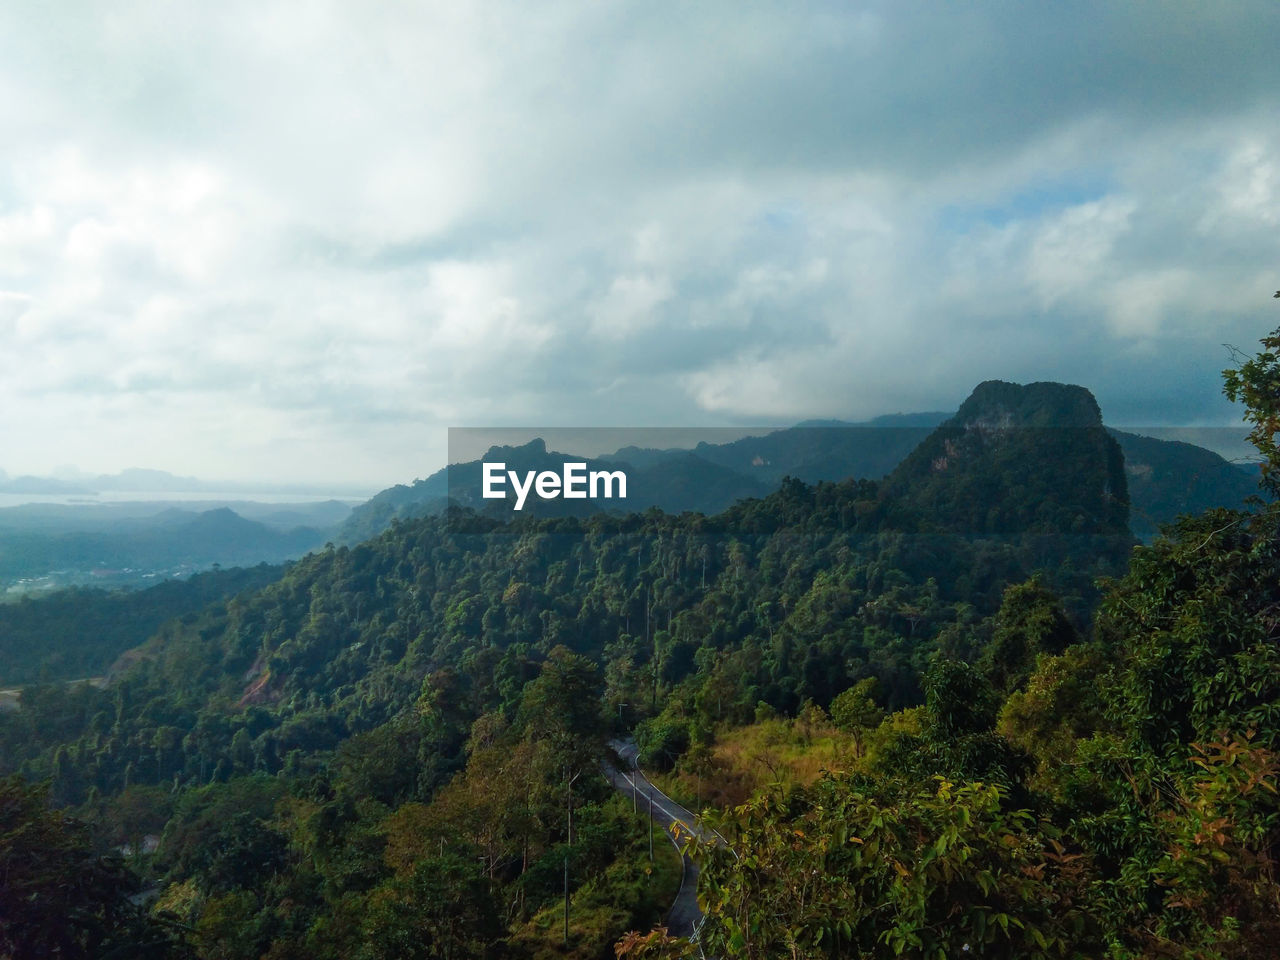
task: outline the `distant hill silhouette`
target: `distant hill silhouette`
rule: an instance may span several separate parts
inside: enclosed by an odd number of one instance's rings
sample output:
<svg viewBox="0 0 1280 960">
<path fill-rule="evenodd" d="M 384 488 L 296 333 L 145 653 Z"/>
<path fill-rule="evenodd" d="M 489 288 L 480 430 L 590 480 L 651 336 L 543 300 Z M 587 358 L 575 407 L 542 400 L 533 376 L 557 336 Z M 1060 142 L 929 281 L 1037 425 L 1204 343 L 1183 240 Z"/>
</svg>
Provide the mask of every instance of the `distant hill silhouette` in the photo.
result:
<svg viewBox="0 0 1280 960">
<path fill-rule="evenodd" d="M 991 446 L 982 467 L 1008 471 L 1014 479 L 1032 470 L 1027 458 L 1044 457 L 1057 464 L 1059 478 L 1081 480 L 1098 454 L 1114 455 L 1117 443 L 1124 468 L 1110 464 L 1105 475 L 1088 479 L 1109 484 L 1110 506 L 1077 504 L 1082 529 L 1112 530 L 1127 495 L 1129 521 L 1135 534 L 1148 539 L 1179 514 L 1219 506 L 1236 507 L 1256 490 L 1256 477 L 1202 447 L 1104 428 L 1096 401 L 1084 387 L 1047 383 L 1025 385 L 991 381 L 979 385 L 954 416 L 943 412 L 898 413 L 860 422 L 820 419 L 720 444 L 700 443 L 694 449 L 627 446 L 590 462 L 627 467 L 633 484 L 626 504 L 610 503 L 608 509 L 718 512 L 743 498 L 764 496 L 789 475 L 809 483 L 850 478 L 889 479 L 891 488 L 904 480 L 897 472 L 912 458 L 920 479 L 929 474 L 919 466 L 947 456 L 946 441 L 959 442 L 970 457 L 977 455 L 973 437 L 996 437 L 1003 429 L 1073 431 L 1049 433 L 1002 452 Z M 376 535 L 396 520 L 443 512 L 450 500 L 484 511 L 479 499 L 479 460 L 442 469 L 424 480 L 389 488 L 353 510 L 338 534 L 342 542 L 355 543 Z M 540 439 L 523 446 L 490 450 L 523 469 L 558 468 L 565 455 L 548 453 Z M 988 506 L 980 518 L 975 506 L 963 520 L 982 529 L 1016 525 L 1020 507 L 1002 516 L 1000 505 Z M 959 484 L 978 498 L 989 494 L 994 480 L 965 469 Z M 934 431 L 949 423 L 946 435 L 935 439 Z M 917 493 L 928 501 L 923 478 Z"/>
<path fill-rule="evenodd" d="M 197 513 L 173 509 L 156 516 L 121 523 L 109 529 L 60 532 L 0 527 L 5 548 L 0 554 L 0 579 L 36 576 L 52 570 L 75 570 L 111 573 L 127 569 L 170 573 L 181 567 L 189 571 L 217 564 L 225 566 L 248 566 L 294 559 L 325 544 L 326 532 L 309 526 L 284 530 L 244 518 L 226 507 Z"/>
<path fill-rule="evenodd" d="M 1244 470 L 1215 453 L 1189 443 L 1150 438 L 1117 430 L 1110 430 L 1123 451 L 1130 502 L 1130 523 L 1134 534 L 1147 540 L 1158 533 L 1159 526 L 1182 514 L 1198 514 L 1215 507 L 1237 507 L 1259 491 L 1257 471 Z"/>
</svg>

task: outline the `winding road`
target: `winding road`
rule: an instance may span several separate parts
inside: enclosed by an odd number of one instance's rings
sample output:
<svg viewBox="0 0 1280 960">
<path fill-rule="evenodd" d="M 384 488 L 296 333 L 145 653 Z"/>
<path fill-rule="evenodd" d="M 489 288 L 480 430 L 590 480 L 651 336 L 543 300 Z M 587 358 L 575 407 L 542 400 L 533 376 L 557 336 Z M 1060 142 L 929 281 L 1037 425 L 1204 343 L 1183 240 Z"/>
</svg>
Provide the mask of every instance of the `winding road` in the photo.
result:
<svg viewBox="0 0 1280 960">
<path fill-rule="evenodd" d="M 632 797 L 639 811 L 651 809 L 651 815 L 656 824 L 660 825 L 669 840 L 679 848 L 672 831 L 677 826 L 683 831 L 705 839 L 708 834 L 701 828 L 695 815 L 671 799 L 647 780 L 636 764 L 638 749 L 633 741 L 612 740 L 610 744 L 630 769 L 622 771 L 606 765 L 605 773 L 615 788 L 625 796 Z M 681 885 L 666 918 L 666 925 L 671 935 L 690 938 L 694 936 L 702 920 L 702 913 L 697 903 L 698 866 L 689 857 L 683 856 L 683 872 Z"/>
</svg>

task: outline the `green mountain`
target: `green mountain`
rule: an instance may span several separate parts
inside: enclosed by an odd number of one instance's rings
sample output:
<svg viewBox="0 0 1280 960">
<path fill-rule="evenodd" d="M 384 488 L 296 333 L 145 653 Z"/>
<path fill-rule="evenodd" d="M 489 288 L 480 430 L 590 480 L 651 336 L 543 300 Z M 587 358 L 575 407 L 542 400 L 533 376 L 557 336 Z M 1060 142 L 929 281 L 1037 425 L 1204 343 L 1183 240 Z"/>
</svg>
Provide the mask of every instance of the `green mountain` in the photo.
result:
<svg viewBox="0 0 1280 960">
<path fill-rule="evenodd" d="M 194 574 L 186 580 L 168 580 L 143 590 L 110 592 L 99 589 L 77 588 L 59 591 L 48 596 L 0 605 L 0 687 L 103 676 L 124 652 L 145 642 L 164 622 L 175 617 L 198 614 L 211 603 L 250 590 L 257 590 L 279 579 L 285 568 L 263 564 L 249 569 L 235 568 Z"/>
<path fill-rule="evenodd" d="M 703 458 L 757 479 L 770 486 L 776 486 L 786 476 L 794 476 L 808 483 L 839 480 L 849 477 L 878 479 L 886 475 L 948 415 L 926 413 L 915 415 L 893 415 L 859 423 L 832 421 L 811 421 L 756 437 L 749 437 L 723 444 L 699 444 L 695 452 Z"/>
<path fill-rule="evenodd" d="M 920 946 L 931 955 L 1034 956 L 1263 956 L 1275 933 L 1279 695 L 1273 594 L 1279 512 L 1215 512 L 1181 521 L 1167 538 L 1131 552 L 1128 477 L 1148 478 L 1162 492 L 1194 453 L 1109 433 L 1091 393 L 1077 386 L 986 382 L 880 479 L 784 480 L 715 514 L 613 511 L 585 502 L 500 519 L 479 509 L 477 464 L 461 464 L 433 480 L 454 507 L 399 522 L 368 541 L 309 554 L 272 583 L 168 621 L 120 660 L 109 685 L 34 685 L 0 715 L 0 801 L 23 873 L 74 822 L 41 816 L 50 801 L 93 821 L 99 847 L 121 849 L 162 888 L 157 906 L 202 956 L 399 957 L 406 953 L 503 958 L 693 955 L 685 946 L 642 934 L 664 914 L 681 868 L 646 858 L 639 813 L 605 779 L 606 736 L 634 732 L 642 763 L 672 771 L 672 788 L 700 798 L 705 775 L 739 795 L 713 821 L 725 842 L 696 845 L 704 944 L 715 956 L 899 956 Z M 717 477 L 759 481 L 699 452 L 636 452 L 635 476 L 693 503 Z M 785 453 L 821 469 L 826 426 L 798 427 L 766 449 L 749 443 L 717 455 L 760 462 Z M 219 511 L 171 525 L 227 548 L 261 535 L 248 521 Z M 517 469 L 552 468 L 561 460 L 540 442 L 489 451 Z M 75 865 L 37 878 L 43 891 L 65 888 Z"/>
<path fill-rule="evenodd" d="M 885 493 L 931 528 L 966 534 L 1122 536 L 1128 533 L 1128 493 L 1121 447 L 1102 425 L 1101 413 L 1091 393 L 1081 387 L 1050 383 L 1017 384 L 991 380 L 978 386 L 953 417 L 940 426 L 904 460 L 884 482 Z"/>
<path fill-rule="evenodd" d="M 943 413 L 905 414 L 890 415 L 863 422 L 848 422 L 836 420 L 806 421 L 791 427 L 720 444 L 700 443 L 692 450 L 692 455 L 750 478 L 769 490 L 776 487 L 784 477 L 793 476 L 810 483 L 851 478 L 879 479 L 887 474 L 939 424 L 950 415 Z M 656 471 L 661 465 L 690 455 L 683 449 L 641 449 L 628 446 L 605 458 L 645 466 Z"/>
<path fill-rule="evenodd" d="M 512 504 L 483 499 L 482 462 L 504 463 L 507 469 L 523 474 L 527 471 L 559 470 L 566 459 L 582 459 L 590 469 L 614 469 L 615 465 L 548 451 L 543 439 L 535 438 L 522 446 L 492 446 L 481 459 L 450 465 L 411 485 L 398 485 L 383 491 L 366 503 L 355 508 L 339 530 L 339 542 L 352 544 L 375 536 L 395 521 L 442 514 L 450 505 L 496 516 L 510 513 Z M 531 495 L 521 510 L 529 515 L 554 516 L 584 516 L 600 508 L 592 501 L 541 501 Z M 515 496 L 508 483 L 505 488 L 508 500 L 513 502 Z"/>
<path fill-rule="evenodd" d="M 608 504 L 607 509 L 643 510 L 655 506 L 672 513 L 688 509 L 714 514 L 747 497 L 762 497 L 789 476 L 811 483 L 852 478 L 880 479 L 892 474 L 951 414 L 929 412 L 889 415 L 862 422 L 815 420 L 721 444 L 699 443 L 693 450 L 624 447 L 598 460 L 636 471 L 628 502 Z M 1188 444 L 1109 430 L 1125 459 L 1125 472 L 1108 477 L 1115 490 L 1128 486 L 1132 531 L 1146 540 L 1179 515 L 1218 506 L 1237 507 L 1256 490 L 1256 478 L 1210 451 Z M 389 488 L 354 510 L 340 532 L 340 542 L 352 544 L 381 533 L 393 520 L 441 513 L 447 507 L 452 483 L 454 497 L 476 507 L 479 461 L 440 470 L 427 479 Z M 1084 388 L 1038 383 L 1023 388 L 993 381 L 980 387 L 956 416 L 974 418 L 975 405 L 1006 403 L 1023 411 L 1015 420 L 1019 429 L 1090 430 L 1100 425 L 1096 403 Z M 1048 434 L 1024 451 L 1026 458 L 1048 457 L 1060 460 L 1067 475 L 1074 474 L 1069 447 L 1054 445 L 1068 435 Z M 968 519 L 982 529 L 1000 519 L 974 516 Z M 975 474 L 966 481 L 980 494 L 983 479 Z M 559 467 L 559 454 L 546 457 L 547 466 Z M 1015 400 L 1014 394 L 1024 389 L 1027 395 Z M 1070 442 L 1084 441 L 1079 432 Z M 992 424 L 975 428 L 989 431 Z"/>
<path fill-rule="evenodd" d="M 748 476 L 703 457 L 696 452 L 678 451 L 647 467 L 629 472 L 633 488 L 628 497 L 628 509 L 639 510 L 656 507 L 670 513 L 692 511 L 707 514 L 719 513 L 738 501 L 765 496 L 777 487 L 752 476 Z M 612 466 L 629 465 L 621 458 L 617 461 L 604 461 Z"/>
<path fill-rule="evenodd" d="M 1130 525 L 1136 536 L 1148 540 L 1158 533 L 1161 526 L 1184 514 L 1198 514 L 1217 507 L 1237 508 L 1258 492 L 1257 474 L 1243 470 L 1213 452 L 1189 443 L 1156 439 L 1116 430 L 1110 430 L 1123 452 L 1130 500 Z"/>
<path fill-rule="evenodd" d="M 737 693 L 720 707 L 749 718 L 759 700 L 792 710 L 807 696 L 823 703 L 849 679 L 873 673 L 883 681 L 890 704 L 905 705 L 918 695 L 918 672 L 939 633 L 974 613 L 993 614 L 1005 586 L 1040 570 L 1081 616 L 1094 601 L 1093 576 L 1118 569 L 1114 543 L 1128 546 L 1118 449 L 1101 427 L 1088 391 L 1052 385 L 986 384 L 886 480 L 807 484 L 792 478 L 766 497 L 745 499 L 717 515 L 651 513 L 527 516 L 505 523 L 474 512 L 406 520 L 365 544 L 321 551 L 296 563 L 277 584 L 168 625 L 134 654 L 117 687 L 133 698 L 175 697 L 175 709 L 214 716 L 228 739 L 239 729 L 238 708 L 253 703 L 271 709 L 252 726 L 261 765 L 276 773 L 292 749 L 322 750 L 410 709 L 429 677 L 447 668 L 461 678 L 459 709 L 474 715 L 502 704 L 554 646 L 563 645 L 617 673 L 614 695 L 634 709 L 696 675 L 704 680 L 725 656 L 735 664 Z M 134 771 L 193 777 L 201 756 L 193 740 L 190 756 L 160 766 L 137 756 Z M 531 469 L 555 457 L 539 442 L 490 453 Z M 199 520 L 233 541 L 254 528 L 219 511 Z M 115 789 L 126 750 L 102 761 L 99 789 Z M 210 742 L 203 766 L 223 758 L 221 733 Z M 693 479 L 718 468 L 690 455 Z M 897 632 L 912 639 L 906 650 L 888 641 Z M 946 469 L 937 469 L 938 451 L 950 451 Z M 325 732 L 294 738 L 299 726 Z M 657 672 L 643 681 L 645 663 Z M 460 741 L 440 755 L 456 755 Z"/>
<path fill-rule="evenodd" d="M 765 496 L 773 487 L 684 450 L 648 452 L 631 447 L 607 458 L 592 458 L 548 451 L 543 440 L 536 438 L 521 446 L 492 446 L 481 459 L 451 465 L 410 486 L 400 485 L 381 492 L 367 503 L 354 509 L 339 533 L 340 542 L 351 544 L 377 535 L 393 521 L 442 514 L 449 505 L 466 508 L 491 516 L 510 516 L 511 506 L 482 498 L 482 462 L 499 462 L 523 475 L 526 471 L 559 470 L 566 460 L 585 462 L 587 470 L 626 470 L 628 477 L 627 498 L 623 500 L 540 501 L 531 495 L 521 510 L 527 515 L 550 516 L 585 516 L 602 510 L 639 512 L 655 506 L 673 514 L 691 510 L 715 514 L 742 498 Z M 515 498 L 507 484 L 508 501 Z"/>
<path fill-rule="evenodd" d="M 1042 655 L 1063 655 L 1098 606 L 1097 577 L 1122 574 L 1130 542 L 1123 457 L 1088 391 L 1058 384 L 982 383 L 954 416 L 931 431 L 884 479 L 807 483 L 791 476 L 765 497 L 746 497 L 720 513 L 609 512 L 589 503 L 504 521 L 469 508 L 404 520 L 356 547 L 328 547 L 293 564 L 277 582 L 168 621 L 121 659 L 109 689 L 34 687 L 0 721 L 0 771 L 48 781 L 53 801 L 96 815 L 116 845 L 149 830 L 161 838 L 150 865 L 168 883 L 164 902 L 228 956 L 285 956 L 299 944 L 319 960 L 360 955 L 370 937 L 393 954 L 439 915 L 458 956 L 499 944 L 505 956 L 535 956 L 559 937 L 554 914 L 568 889 L 581 956 L 604 955 L 624 930 L 653 924 L 663 903 L 640 871 L 643 848 L 629 811 L 598 772 L 606 732 L 635 727 L 647 764 L 707 751 L 719 732 L 782 713 L 821 726 L 827 706 L 844 718 L 900 710 L 874 738 L 879 763 L 937 791 L 936 775 L 1000 785 L 1013 803 L 1025 800 L 1027 757 L 993 730 L 999 693 L 1024 685 Z M 652 458 L 633 475 L 693 504 L 709 484 L 735 478 L 745 493 L 757 481 L 695 452 Z M 262 531 L 232 513 L 216 511 L 171 526 L 226 549 L 252 543 Z M 475 463 L 454 466 L 429 489 L 481 507 Z M 517 469 L 553 468 L 562 459 L 537 442 L 488 452 Z M 831 427 L 802 427 L 777 442 L 800 450 Z M 876 698 L 854 710 L 845 694 L 854 687 Z M 994 818 L 1002 803 L 995 795 L 978 813 Z"/>
</svg>

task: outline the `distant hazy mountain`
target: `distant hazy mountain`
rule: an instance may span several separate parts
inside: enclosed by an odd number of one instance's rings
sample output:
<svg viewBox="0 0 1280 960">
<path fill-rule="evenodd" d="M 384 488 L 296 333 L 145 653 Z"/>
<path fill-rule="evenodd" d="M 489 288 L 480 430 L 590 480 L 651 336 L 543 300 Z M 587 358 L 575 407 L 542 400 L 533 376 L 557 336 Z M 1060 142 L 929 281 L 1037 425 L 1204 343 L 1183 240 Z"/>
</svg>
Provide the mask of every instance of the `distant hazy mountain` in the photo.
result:
<svg viewBox="0 0 1280 960">
<path fill-rule="evenodd" d="M 234 493 L 253 494 L 323 493 L 347 495 L 344 485 L 306 484 L 284 484 L 255 481 L 251 482 L 210 481 L 188 476 L 175 475 L 167 471 L 143 468 L 128 468 L 118 473 L 91 475 L 70 467 L 62 467 L 51 477 L 25 475 L 12 478 L 0 469 L 0 493 L 43 495 L 90 495 L 109 492 L 150 493 L 199 493 L 222 494 Z M 352 490 L 353 500 L 367 496 L 367 491 Z"/>
<path fill-rule="evenodd" d="M 506 463 L 506 468 L 522 474 L 526 471 L 559 470 L 566 459 L 584 461 L 590 470 L 616 469 L 618 464 L 547 451 L 543 439 L 536 438 L 523 446 L 493 446 L 478 460 L 450 465 L 411 485 L 398 485 L 383 491 L 366 503 L 355 508 L 339 532 L 340 541 L 348 543 L 358 542 L 379 534 L 394 521 L 441 513 L 451 503 L 486 513 L 507 513 L 508 509 L 482 497 L 482 462 Z M 523 509 L 527 515 L 584 515 L 601 508 L 591 501 L 563 500 L 540 502 L 531 496 Z M 628 508 L 635 505 L 629 498 Z"/>
<path fill-rule="evenodd" d="M 836 420 L 809 420 L 790 427 L 721 444 L 699 443 L 691 453 L 702 459 L 752 478 L 769 490 L 776 488 L 783 478 L 790 475 L 811 483 L 855 477 L 877 479 L 888 474 L 930 431 L 950 415 L 939 411 L 915 414 L 893 414 L 858 423 Z M 649 469 L 663 462 L 687 456 L 690 451 L 679 449 L 656 450 L 628 447 L 602 459 L 628 462 Z"/>
<path fill-rule="evenodd" d="M 73 495 L 88 494 L 93 492 L 90 488 L 80 484 L 51 478 L 24 475 L 15 477 L 0 479 L 0 493 L 32 495 Z"/>
<path fill-rule="evenodd" d="M 199 549 L 207 557 L 228 557 L 232 563 L 257 562 L 268 559 L 267 553 L 290 553 L 319 546 L 321 532 L 304 527 L 284 534 L 261 523 L 246 519 L 227 507 L 202 512 L 174 527 L 174 533 Z"/>
<path fill-rule="evenodd" d="M 1258 493 L 1258 477 L 1256 471 L 1243 470 L 1212 451 L 1184 442 L 1155 439 L 1111 429 L 1123 452 L 1130 502 L 1130 525 L 1138 537 L 1149 538 L 1157 533 L 1160 524 L 1168 522 L 1180 514 L 1197 514 L 1214 507 L 1238 507 L 1249 497 Z"/>
<path fill-rule="evenodd" d="M 117 474 L 91 476 L 65 467 L 58 476 L 46 477 L 28 475 L 9 477 L 0 470 L 0 492 L 21 494 L 54 495 L 62 494 L 85 495 L 106 491 L 155 492 L 195 492 L 213 488 L 192 477 L 179 477 L 165 471 L 135 468 L 126 469 Z"/>
<path fill-rule="evenodd" d="M 350 514 L 353 508 L 348 503 L 331 499 L 326 501 L 292 504 L 268 504 L 247 502 L 231 504 L 231 508 L 244 517 L 280 529 L 289 529 L 298 527 L 337 528 Z"/>
<path fill-rule="evenodd" d="M 177 476 L 166 471 L 140 468 L 128 468 L 115 475 L 99 475 L 88 483 L 96 491 L 165 492 L 198 492 L 211 489 L 210 485 L 193 477 Z"/>
<path fill-rule="evenodd" d="M 930 411 L 915 413 L 899 413 L 883 415 L 864 421 L 846 421 L 838 419 L 812 419 L 799 422 L 795 427 L 864 427 L 887 428 L 933 428 L 952 416 L 952 414 L 944 411 Z"/>
<path fill-rule="evenodd" d="M 930 428 L 923 426 L 879 427 L 860 424 L 837 426 L 797 426 L 758 437 L 750 437 L 724 444 L 699 444 L 694 452 L 705 459 L 756 478 L 773 488 L 788 474 L 809 482 L 833 481 L 851 477 L 877 479 L 884 476 L 928 435 Z"/>
<path fill-rule="evenodd" d="M 1097 403 L 1084 387 L 1048 383 L 1023 385 L 991 381 L 980 385 L 955 415 L 939 412 L 892 414 L 867 421 L 809 420 L 795 426 L 719 444 L 701 443 L 692 450 L 624 447 L 598 461 L 628 467 L 634 482 L 625 509 L 642 510 L 655 505 L 668 511 L 697 510 L 712 514 L 743 498 L 764 496 L 789 475 L 810 483 L 852 478 L 888 478 L 910 457 L 930 462 L 947 455 L 945 441 L 1008 427 L 1041 432 L 1015 454 L 990 452 L 999 468 L 1013 470 L 1014 476 L 1031 471 L 1031 464 L 1017 460 L 1040 456 L 1060 465 L 1059 476 L 1082 479 L 1081 455 L 1095 468 L 1093 458 L 1118 443 L 1124 469 L 1106 474 L 1114 495 L 1127 491 L 1132 532 L 1146 539 L 1179 514 L 1219 506 L 1237 507 L 1256 490 L 1256 476 L 1202 447 L 1111 430 L 1106 439 Z M 356 542 L 376 535 L 393 521 L 440 512 L 448 503 L 452 476 L 455 499 L 476 506 L 467 490 L 478 489 L 479 460 L 438 471 L 427 479 L 387 489 L 354 510 L 339 534 L 342 542 Z M 1080 514 L 1083 526 L 1111 529 L 1117 514 L 1103 510 L 1099 515 L 1093 506 Z M 1001 519 L 999 506 L 991 518 L 967 517 L 985 530 L 989 522 L 1013 523 L 1017 509 Z M 546 454 L 542 441 L 533 441 L 539 451 L 530 459 L 557 467 L 564 457 Z M 977 470 L 961 483 L 978 491 L 995 482 Z M 950 422 L 950 433 L 938 440 L 934 429 Z M 461 472 L 474 471 L 475 481 L 460 482 Z"/>
<path fill-rule="evenodd" d="M 123 520 L 109 528 L 79 531 L 61 531 L 0 524 L 0 582 L 36 577 L 58 570 L 61 580 L 74 582 L 76 573 L 104 578 L 104 582 L 140 582 L 145 573 L 160 576 L 203 569 L 211 565 L 248 566 L 297 558 L 325 544 L 328 532 L 310 526 L 283 530 L 243 518 L 227 507 L 196 513 L 174 509 L 146 518 Z"/>
<path fill-rule="evenodd" d="M 131 500 L 82 503 L 32 503 L 0 508 L 0 535 L 15 531 L 41 531 L 47 534 L 94 532 L 127 532 L 147 526 L 182 522 L 203 511 L 228 507 L 241 516 L 278 529 L 291 529 L 299 527 L 336 528 L 352 512 L 349 503 L 335 500 L 295 503 L 266 503 L 249 501 L 203 500 Z"/>
</svg>

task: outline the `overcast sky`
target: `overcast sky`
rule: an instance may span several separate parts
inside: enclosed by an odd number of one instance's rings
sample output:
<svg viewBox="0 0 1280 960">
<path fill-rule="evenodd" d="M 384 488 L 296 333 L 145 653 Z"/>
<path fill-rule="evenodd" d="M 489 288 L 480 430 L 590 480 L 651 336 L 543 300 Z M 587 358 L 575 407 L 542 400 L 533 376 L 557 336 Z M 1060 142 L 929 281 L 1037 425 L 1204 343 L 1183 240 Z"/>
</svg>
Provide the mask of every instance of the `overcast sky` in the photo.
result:
<svg viewBox="0 0 1280 960">
<path fill-rule="evenodd" d="M 82 3 L 10 0 L 0 5 L 0 469 L 42 473 L 69 462 L 94 472 L 139 465 L 206 477 L 356 481 L 376 487 L 428 474 L 443 462 L 449 425 L 718 425 L 954 408 L 983 379 L 1068 381 L 1091 387 L 1112 424 L 1232 423 L 1239 415 L 1220 396 L 1225 341 L 1251 350 L 1280 317 L 1280 32 L 1280 3 L 609 3 Z"/>
</svg>

